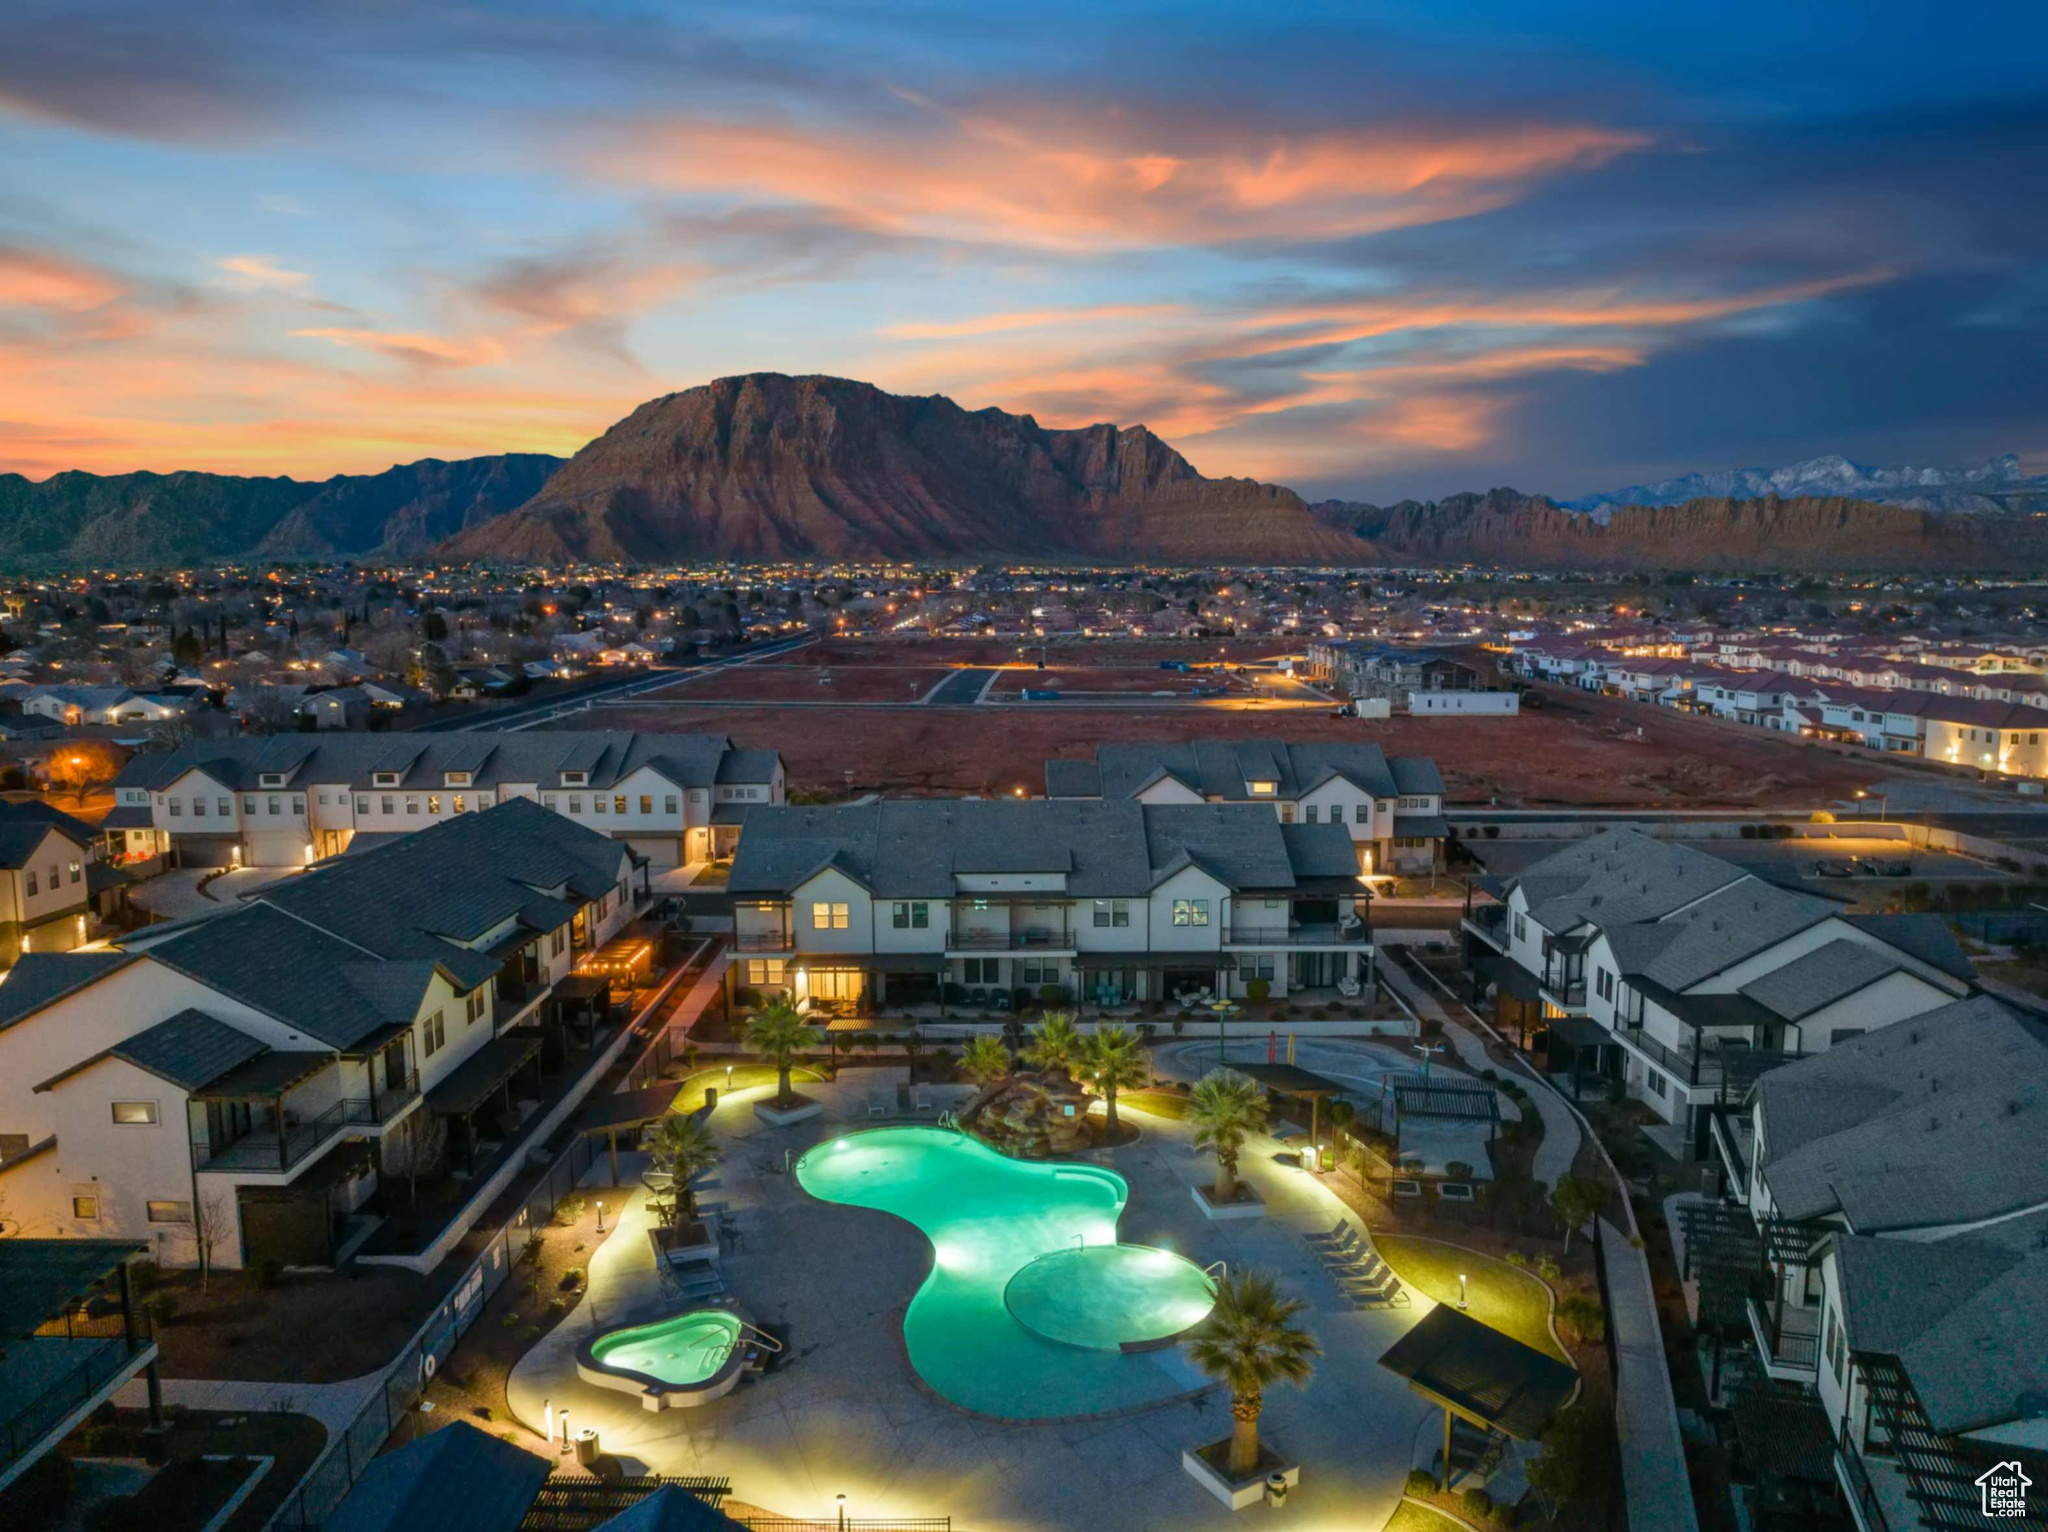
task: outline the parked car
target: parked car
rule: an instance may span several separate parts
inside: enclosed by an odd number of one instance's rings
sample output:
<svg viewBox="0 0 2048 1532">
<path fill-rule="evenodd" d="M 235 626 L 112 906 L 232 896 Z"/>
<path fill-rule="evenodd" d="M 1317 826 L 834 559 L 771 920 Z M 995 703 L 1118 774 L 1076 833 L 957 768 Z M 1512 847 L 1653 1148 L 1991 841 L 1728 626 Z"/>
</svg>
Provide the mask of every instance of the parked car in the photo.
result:
<svg viewBox="0 0 2048 1532">
<path fill-rule="evenodd" d="M 1838 859 L 1820 859 L 1815 862 L 1813 871 L 1816 876 L 1830 878 L 1848 878 L 1853 876 L 1856 869 L 1852 863 Z"/>
<path fill-rule="evenodd" d="M 1861 870 L 1868 875 L 1873 876 L 1898 878 L 1911 876 L 1913 869 L 1910 861 L 1897 858 L 1866 858 L 1861 860 Z"/>
</svg>

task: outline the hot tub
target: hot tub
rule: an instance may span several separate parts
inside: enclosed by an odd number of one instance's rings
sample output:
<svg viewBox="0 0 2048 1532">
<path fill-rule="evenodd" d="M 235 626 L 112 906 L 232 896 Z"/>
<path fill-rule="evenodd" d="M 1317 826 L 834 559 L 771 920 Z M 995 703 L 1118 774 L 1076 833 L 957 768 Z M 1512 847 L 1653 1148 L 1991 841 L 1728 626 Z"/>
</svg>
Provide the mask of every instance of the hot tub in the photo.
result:
<svg viewBox="0 0 2048 1532">
<path fill-rule="evenodd" d="M 576 1365 L 580 1378 L 595 1386 L 639 1395 L 646 1410 L 698 1406 L 721 1397 L 736 1385 L 745 1360 L 748 1321 L 728 1308 L 709 1307 L 687 1310 L 664 1317 L 596 1333 L 579 1345 Z"/>
</svg>

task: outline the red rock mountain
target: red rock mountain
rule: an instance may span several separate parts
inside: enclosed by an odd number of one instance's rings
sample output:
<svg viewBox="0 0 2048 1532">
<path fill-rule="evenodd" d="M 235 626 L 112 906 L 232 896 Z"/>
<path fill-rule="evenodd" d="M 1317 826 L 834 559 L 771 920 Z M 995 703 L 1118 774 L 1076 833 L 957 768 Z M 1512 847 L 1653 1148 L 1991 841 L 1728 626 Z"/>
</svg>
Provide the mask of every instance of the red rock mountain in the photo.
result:
<svg viewBox="0 0 2048 1532">
<path fill-rule="evenodd" d="M 1316 518 L 1293 491 L 1244 479 L 1208 479 L 1143 426 L 1052 430 L 995 408 L 969 412 L 943 396 L 903 397 L 852 380 L 761 373 L 729 377 L 648 402 L 580 451 L 517 511 L 466 529 L 442 546 L 447 557 L 555 562 L 571 559 L 651 561 L 698 556 L 764 559 L 980 558 L 991 555 L 1183 562 L 1366 564 L 1381 561 L 1371 544 Z"/>
</svg>

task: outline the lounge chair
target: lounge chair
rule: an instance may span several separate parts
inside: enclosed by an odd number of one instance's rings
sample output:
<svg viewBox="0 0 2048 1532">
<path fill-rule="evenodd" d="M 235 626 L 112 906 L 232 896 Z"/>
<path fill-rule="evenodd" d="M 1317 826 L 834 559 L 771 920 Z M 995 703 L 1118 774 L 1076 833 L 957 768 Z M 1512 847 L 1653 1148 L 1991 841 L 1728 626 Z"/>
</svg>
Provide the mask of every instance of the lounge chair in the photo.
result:
<svg viewBox="0 0 2048 1532">
<path fill-rule="evenodd" d="M 1355 1227 L 1345 1219 L 1341 1218 L 1327 1231 L 1309 1231 L 1300 1236 L 1303 1243 L 1315 1247 L 1323 1247 L 1357 1237 Z"/>
<path fill-rule="evenodd" d="M 886 1117 L 890 1111 L 890 1104 L 885 1096 L 879 1092 L 867 1092 L 867 1109 L 869 1118 Z"/>
<path fill-rule="evenodd" d="M 1344 1285 L 1341 1290 L 1354 1308 L 1405 1306 L 1413 1302 L 1399 1281 L 1390 1272 L 1381 1282 L 1373 1284 Z"/>
</svg>

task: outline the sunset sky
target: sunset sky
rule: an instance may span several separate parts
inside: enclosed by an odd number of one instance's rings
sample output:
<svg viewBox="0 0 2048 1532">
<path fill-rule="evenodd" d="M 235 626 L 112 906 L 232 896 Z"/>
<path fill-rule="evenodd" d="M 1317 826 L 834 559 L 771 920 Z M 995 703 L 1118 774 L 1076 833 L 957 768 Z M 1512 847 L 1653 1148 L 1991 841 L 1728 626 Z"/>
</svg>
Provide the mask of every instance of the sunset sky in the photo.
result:
<svg viewBox="0 0 2048 1532">
<path fill-rule="evenodd" d="M 101 5 L 14 0 L 0 56 L 0 471 L 199 469 L 313 476 L 511 449 L 571 452 L 643 399 L 738 371 L 828 372 L 1033 414 L 1045 425 L 1146 422 L 1202 468 L 1376 500 L 1505 484 L 1567 496 L 1679 472 L 1842 452 L 1871 463 L 1975 461 L 2008 449 L 2048 472 L 2048 7 L 2035 4 L 1356 3 L 1333 5 L 536 5 L 409 0 Z"/>
</svg>

